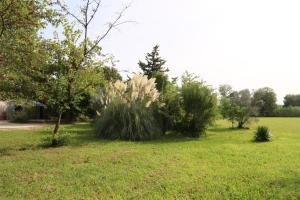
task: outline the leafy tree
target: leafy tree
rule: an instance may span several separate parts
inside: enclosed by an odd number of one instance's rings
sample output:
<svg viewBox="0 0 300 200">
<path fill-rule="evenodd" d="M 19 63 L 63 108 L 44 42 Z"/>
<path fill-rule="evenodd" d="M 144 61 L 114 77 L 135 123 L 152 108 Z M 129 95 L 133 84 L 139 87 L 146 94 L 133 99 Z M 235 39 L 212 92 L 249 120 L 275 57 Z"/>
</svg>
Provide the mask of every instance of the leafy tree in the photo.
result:
<svg viewBox="0 0 300 200">
<path fill-rule="evenodd" d="M 0 0 L 0 20 L 1 18 L 0 27 L 0 40 L 3 36 L 4 38 L 9 39 L 7 36 L 13 37 L 21 32 L 28 31 L 45 27 L 49 21 L 52 22 L 57 22 L 58 18 L 53 18 L 59 14 L 49 7 L 53 4 L 48 0 L 30 0 L 26 1 L 10 0 Z"/>
<path fill-rule="evenodd" d="M 292 106 L 300 106 L 300 95 L 286 95 L 284 98 L 284 105 L 285 107 Z"/>
<path fill-rule="evenodd" d="M 227 119 L 232 123 L 232 126 L 233 128 L 236 121 L 236 113 L 238 113 L 239 107 L 228 97 L 225 98 L 223 97 L 220 102 L 220 111 L 223 117 Z"/>
<path fill-rule="evenodd" d="M 24 78 L 24 76 L 16 77 L 20 68 L 33 68 L 37 66 L 40 61 L 39 57 L 42 58 L 36 48 L 40 40 L 38 32 L 40 29 L 45 27 L 49 22 L 56 26 L 59 21 L 59 14 L 52 9 L 50 1 L 46 0 L 32 0 L 28 1 L 8 0 L 1 0 L 0 3 L 0 78 L 0 99 L 9 99 L 22 98 L 25 90 L 30 89 L 30 87 L 25 87 L 25 83 L 28 79 Z"/>
<path fill-rule="evenodd" d="M 128 7 L 125 7 L 119 14 L 114 21 L 109 24 L 104 34 L 100 35 L 93 41 L 89 39 L 89 30 L 91 23 L 99 9 L 101 2 L 100 0 L 92 1 L 86 0 L 81 8 L 81 13 L 82 17 L 78 17 L 74 14 L 70 12 L 67 6 L 58 1 L 57 4 L 65 13 L 72 16 L 81 26 L 82 30 L 77 30 L 63 19 L 61 21 L 64 28 L 63 39 L 59 39 L 57 35 L 54 39 L 48 40 L 37 38 L 31 48 L 34 55 L 28 59 L 26 65 L 20 65 L 14 62 L 14 67 L 5 75 L 18 84 L 14 86 L 11 93 L 16 94 L 17 91 L 21 91 L 24 97 L 30 98 L 41 99 L 53 111 L 53 115 L 56 119 L 53 135 L 52 145 L 55 146 L 59 143 L 58 139 L 60 123 L 63 113 L 77 108 L 85 93 L 93 90 L 103 82 L 103 67 L 107 59 L 102 57 L 100 43 L 110 32 L 114 28 L 124 23 L 119 22 L 123 14 Z M 25 60 L 25 54 L 20 56 L 20 60 Z"/>
<path fill-rule="evenodd" d="M 222 96 L 221 99 L 220 103 L 221 113 L 222 114 L 224 118 L 226 118 L 232 122 L 232 126 L 234 126 L 235 121 L 238 125 L 238 128 L 245 128 L 245 125 L 250 122 L 251 118 L 256 115 L 257 111 L 256 107 L 252 105 L 252 96 L 249 90 L 245 89 L 238 92 L 237 91 L 233 91 L 228 95 L 230 96 Z M 223 90 L 221 89 L 221 91 L 225 91 Z"/>
<path fill-rule="evenodd" d="M 273 89 L 266 87 L 267 88 L 262 88 L 255 91 L 253 95 L 253 97 L 252 104 L 259 109 L 258 110 L 258 111 L 261 116 L 271 116 L 272 114 L 275 110 L 277 106 L 276 101 L 277 101 L 276 94 Z"/>
<path fill-rule="evenodd" d="M 226 98 L 230 96 L 230 95 L 233 91 L 231 86 L 229 85 L 223 84 L 225 85 L 220 85 L 219 89 L 219 93 L 221 96 L 222 97 Z"/>
<path fill-rule="evenodd" d="M 105 66 L 104 68 L 103 66 L 104 79 L 111 82 L 114 82 L 118 80 L 122 80 L 122 76 L 121 76 L 116 68 L 112 67 Z"/>
</svg>

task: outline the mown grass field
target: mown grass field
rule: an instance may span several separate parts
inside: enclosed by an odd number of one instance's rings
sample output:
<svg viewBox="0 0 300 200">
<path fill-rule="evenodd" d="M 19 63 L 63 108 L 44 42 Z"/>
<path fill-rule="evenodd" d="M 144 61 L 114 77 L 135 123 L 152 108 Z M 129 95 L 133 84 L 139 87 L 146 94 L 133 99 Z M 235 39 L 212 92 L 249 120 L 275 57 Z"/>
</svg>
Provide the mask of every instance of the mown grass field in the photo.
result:
<svg viewBox="0 0 300 200">
<path fill-rule="evenodd" d="M 230 124 L 224 121 L 218 121 L 217 125 L 209 130 L 207 136 L 199 139 L 192 139 L 176 137 L 169 137 L 158 141 L 144 142 L 105 141 L 96 139 L 90 134 L 91 127 L 87 124 L 63 126 L 63 131 L 69 132 L 72 136 L 71 144 L 65 147 L 55 148 L 43 148 L 39 146 L 41 139 L 51 132 L 50 127 L 45 130 L 25 131 L 0 131 L 0 199 L 285 199 L 300 199 L 300 118 L 264 118 L 257 124 L 253 124 L 250 130 L 229 130 Z M 259 124 L 269 126 L 273 135 L 273 141 L 269 143 L 255 143 L 251 141 L 255 128 Z"/>
</svg>

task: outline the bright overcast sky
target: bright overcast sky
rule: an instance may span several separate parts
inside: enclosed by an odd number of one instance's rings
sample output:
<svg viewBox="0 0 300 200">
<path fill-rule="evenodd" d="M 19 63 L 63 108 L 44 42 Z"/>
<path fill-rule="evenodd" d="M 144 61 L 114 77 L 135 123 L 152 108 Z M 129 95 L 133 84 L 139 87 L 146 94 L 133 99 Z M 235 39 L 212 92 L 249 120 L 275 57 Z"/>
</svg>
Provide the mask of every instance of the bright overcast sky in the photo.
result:
<svg viewBox="0 0 300 200">
<path fill-rule="evenodd" d="M 146 53 L 150 51 L 155 44 L 159 44 L 161 48 L 161 56 L 167 60 L 167 66 L 170 70 L 170 77 L 180 76 L 186 70 L 198 75 L 209 84 L 217 87 L 221 84 L 230 84 L 236 89 L 255 89 L 268 86 L 273 88 L 278 96 L 278 102 L 282 103 L 283 95 L 290 93 L 300 93 L 300 0 L 294 0 L 215 0 L 135 0 L 123 19 L 137 21 L 137 23 L 123 25 L 119 31 L 114 31 L 102 44 L 106 53 L 111 53 L 120 61 L 117 66 L 120 70 L 136 71 L 138 60 L 144 59 Z M 101 31 L 105 22 L 114 12 L 119 10 L 126 1 L 108 0 L 103 0 L 104 4 L 100 15 L 96 17 L 92 34 Z M 80 0 L 72 0 L 74 5 Z"/>
</svg>

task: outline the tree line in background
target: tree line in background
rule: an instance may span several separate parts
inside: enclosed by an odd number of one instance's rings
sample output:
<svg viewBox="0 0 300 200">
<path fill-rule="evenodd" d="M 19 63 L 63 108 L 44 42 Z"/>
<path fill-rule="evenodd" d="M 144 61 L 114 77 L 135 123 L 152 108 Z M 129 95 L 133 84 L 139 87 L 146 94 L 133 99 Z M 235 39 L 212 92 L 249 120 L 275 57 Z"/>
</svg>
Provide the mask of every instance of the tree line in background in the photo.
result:
<svg viewBox="0 0 300 200">
<path fill-rule="evenodd" d="M 151 52 L 147 54 L 145 60 L 138 63 L 141 71 L 132 74 L 124 81 L 115 67 L 113 57 L 104 55 L 100 44 L 109 34 L 113 29 L 125 23 L 121 18 L 128 7 L 121 10 L 96 39 L 92 40 L 89 36 L 91 24 L 102 5 L 101 0 L 84 0 L 78 16 L 71 12 L 68 7 L 60 1 L 34 0 L 20 2 L 15 0 L 2 0 L 0 4 L 0 73 L 0 100 L 28 101 L 32 100 L 40 102 L 46 106 L 49 114 L 55 123 L 51 142 L 53 146 L 58 145 L 60 139 L 59 129 L 61 120 L 75 121 L 79 118 L 89 118 L 95 120 L 95 133 L 101 138 L 136 140 L 153 139 L 172 132 L 180 133 L 185 136 L 196 137 L 203 135 L 219 114 L 232 122 L 232 126 L 243 128 L 257 116 L 300 116 L 300 95 L 289 95 L 285 97 L 285 106 L 276 106 L 276 93 L 270 88 L 264 88 L 251 92 L 247 89 L 235 92 L 230 85 L 221 85 L 218 93 L 195 75 L 187 72 L 183 74 L 180 80 L 168 76 L 169 69 L 165 68 L 166 61 L 159 56 L 159 45 L 155 46 Z M 56 33 L 52 39 L 45 39 L 39 32 L 48 25 L 63 28 L 62 36 Z M 21 110 L 18 117 L 23 117 L 24 111 Z M 64 16 L 69 15 L 73 21 Z"/>
</svg>

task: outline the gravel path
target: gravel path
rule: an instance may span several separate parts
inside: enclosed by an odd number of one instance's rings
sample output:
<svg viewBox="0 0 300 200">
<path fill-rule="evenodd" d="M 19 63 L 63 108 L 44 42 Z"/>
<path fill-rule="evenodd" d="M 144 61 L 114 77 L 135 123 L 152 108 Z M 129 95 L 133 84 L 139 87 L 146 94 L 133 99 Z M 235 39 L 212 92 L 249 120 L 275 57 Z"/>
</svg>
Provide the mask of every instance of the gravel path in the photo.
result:
<svg viewBox="0 0 300 200">
<path fill-rule="evenodd" d="M 7 121 L 0 121 L 0 130 L 5 130 L 9 129 L 14 130 L 27 130 L 41 128 L 45 127 L 45 124 L 31 123 L 20 124 L 16 123 L 10 123 Z"/>
</svg>

